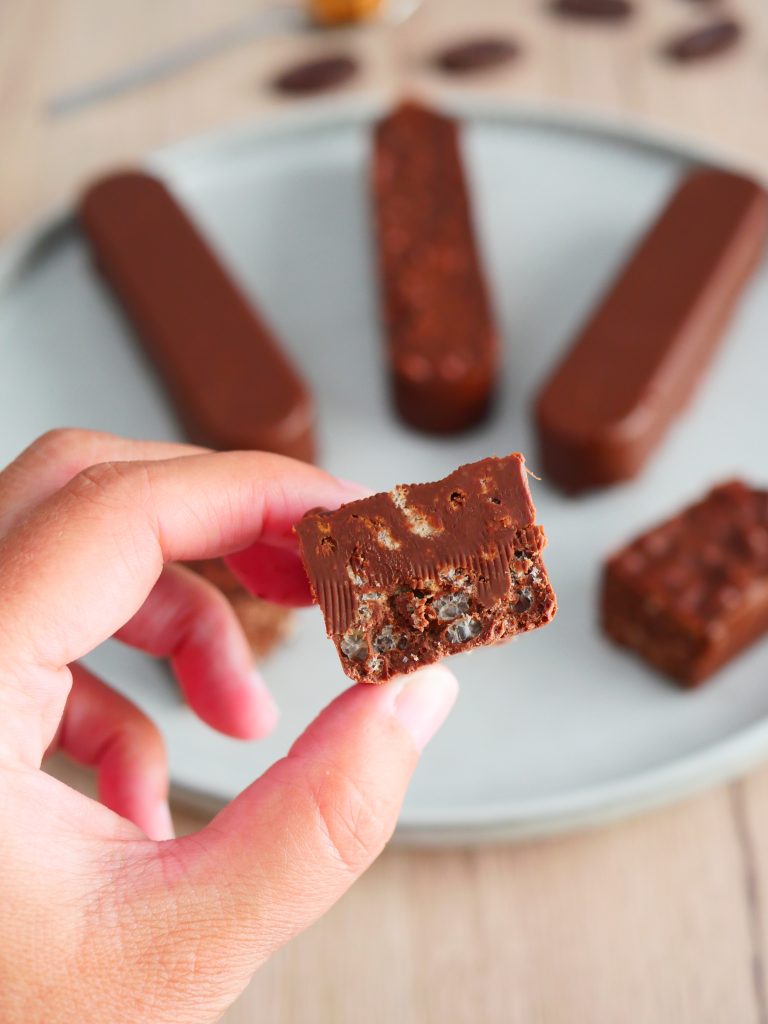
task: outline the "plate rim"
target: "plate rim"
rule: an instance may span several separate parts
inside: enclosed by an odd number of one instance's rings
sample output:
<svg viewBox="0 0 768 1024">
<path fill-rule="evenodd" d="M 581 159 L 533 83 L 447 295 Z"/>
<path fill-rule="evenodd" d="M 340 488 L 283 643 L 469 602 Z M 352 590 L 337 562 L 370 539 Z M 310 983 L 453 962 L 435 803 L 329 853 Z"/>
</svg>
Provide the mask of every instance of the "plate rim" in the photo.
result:
<svg viewBox="0 0 768 1024">
<path fill-rule="evenodd" d="M 768 716 L 691 754 L 675 758 L 663 765 L 560 795 L 462 805 L 453 814 L 438 806 L 421 805 L 417 815 L 403 811 L 394 836 L 398 841 L 416 845 L 447 845 L 530 839 L 605 824 L 665 805 L 742 775 L 768 756 Z M 429 103 L 463 120 L 523 124 L 599 137 L 745 173 L 768 186 L 768 177 L 737 152 L 634 116 L 609 114 L 576 104 L 512 101 L 508 98 L 460 94 L 429 98 Z M 391 106 L 391 98 L 360 96 L 323 100 L 306 106 L 279 109 L 156 148 L 136 163 L 172 179 L 192 163 L 213 162 L 230 157 L 239 149 L 306 132 L 369 123 Z M 36 217 L 31 224 L 0 239 L 0 302 L 55 234 L 74 225 L 75 215 L 70 203 L 63 203 Z M 222 796 L 171 781 L 173 798 L 201 810 L 214 812 L 226 802 Z"/>
</svg>

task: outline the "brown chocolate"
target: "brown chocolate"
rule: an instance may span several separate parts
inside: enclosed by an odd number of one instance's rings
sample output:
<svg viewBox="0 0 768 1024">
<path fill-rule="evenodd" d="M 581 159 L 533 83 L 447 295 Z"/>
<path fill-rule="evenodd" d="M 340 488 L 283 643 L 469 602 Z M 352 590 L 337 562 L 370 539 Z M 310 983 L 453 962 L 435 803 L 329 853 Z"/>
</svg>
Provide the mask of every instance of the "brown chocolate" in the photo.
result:
<svg viewBox="0 0 768 1024">
<path fill-rule="evenodd" d="M 316 59 L 295 65 L 279 74 L 272 82 L 274 89 L 280 92 L 292 94 L 305 94 L 325 91 L 336 88 L 350 80 L 357 73 L 358 67 L 356 60 L 344 55 L 335 55 Z"/>
<path fill-rule="evenodd" d="M 185 563 L 188 567 L 206 579 L 222 592 L 231 604 L 256 659 L 261 661 L 274 650 L 287 636 L 290 631 L 293 617 L 291 609 L 262 599 L 250 593 L 230 570 L 223 559 L 207 559 L 200 561 Z"/>
<path fill-rule="evenodd" d="M 724 18 L 676 37 L 664 47 L 664 52 L 669 58 L 679 62 L 687 62 L 717 55 L 732 48 L 741 39 L 742 31 L 740 24 L 732 19 Z"/>
<path fill-rule="evenodd" d="M 702 500 L 636 539 L 610 559 L 605 568 L 602 596 L 602 628 L 614 641 L 637 652 L 641 657 L 688 688 L 702 682 L 768 630 L 768 492 L 755 490 L 738 481 L 717 486 Z"/>
<path fill-rule="evenodd" d="M 586 19 L 605 21 L 619 21 L 628 18 L 633 12 L 632 4 L 627 0 L 554 0 L 551 6 L 555 13 L 565 16 Z"/>
<path fill-rule="evenodd" d="M 143 172 L 131 171 L 112 175 L 89 187 L 80 203 L 79 216 L 99 265 L 135 325 L 145 349 L 157 365 L 191 440 L 216 448 L 267 450 L 310 461 L 314 458 L 313 413 L 308 391 L 294 366 L 197 228 L 163 183 Z"/>
<path fill-rule="evenodd" d="M 451 654 L 500 641 L 548 623 L 555 614 L 556 600 L 540 556 L 547 541 L 542 527 L 537 525 L 522 455 L 514 454 L 502 459 L 490 458 L 460 468 L 439 482 L 404 486 L 345 505 L 335 512 L 309 512 L 296 527 L 303 559 L 314 596 L 323 611 L 327 633 L 335 643 L 344 672 L 356 681 L 380 683 L 397 674 L 406 673 Z"/>
<path fill-rule="evenodd" d="M 701 170 L 687 176 L 619 274 L 538 396 L 536 415 L 543 466 L 548 476 L 565 490 L 575 492 L 631 478 L 639 472 L 694 391 L 720 339 L 742 289 L 761 255 L 768 225 L 768 200 L 763 190 L 748 178 L 718 170 Z"/>
<path fill-rule="evenodd" d="M 509 62 L 519 54 L 519 48 L 513 39 L 499 36 L 491 36 L 470 39 L 450 46 L 439 52 L 434 62 L 444 71 L 462 74 L 485 70 Z"/>
<path fill-rule="evenodd" d="M 497 339 L 472 224 L 469 197 L 459 149 L 458 126 L 453 120 L 409 101 L 377 125 L 373 161 L 373 185 L 383 303 L 388 334 L 388 359 L 396 407 L 404 420 L 421 430 L 438 433 L 456 432 L 476 424 L 488 410 L 497 373 Z"/>
</svg>

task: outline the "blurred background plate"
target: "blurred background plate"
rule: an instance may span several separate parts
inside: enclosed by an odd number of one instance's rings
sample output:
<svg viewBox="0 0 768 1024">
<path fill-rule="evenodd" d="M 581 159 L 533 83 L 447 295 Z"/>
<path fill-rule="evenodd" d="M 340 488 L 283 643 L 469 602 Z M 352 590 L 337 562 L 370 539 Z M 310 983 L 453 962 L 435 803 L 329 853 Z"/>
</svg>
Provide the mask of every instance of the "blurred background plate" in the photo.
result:
<svg viewBox="0 0 768 1024">
<path fill-rule="evenodd" d="M 378 487 L 439 477 L 461 462 L 520 449 L 537 469 L 528 409 L 539 383 L 683 170 L 711 156 L 643 130 L 474 101 L 455 108 L 465 121 L 464 143 L 479 228 L 505 345 L 499 404 L 488 425 L 456 439 L 434 440 L 406 430 L 391 413 L 382 365 L 367 190 L 370 124 L 377 111 L 367 104 L 323 105 L 179 145 L 156 155 L 151 164 L 169 179 L 293 352 L 317 395 L 323 463 L 333 471 Z M 578 501 L 565 499 L 542 482 L 533 487 L 540 518 L 551 538 L 547 561 L 562 607 L 553 626 L 506 646 L 453 659 L 463 686 L 459 706 L 420 764 L 403 809 L 398 835 L 414 842 L 469 841 L 540 834 L 595 823 L 660 803 L 744 770 L 768 752 L 768 644 L 758 645 L 697 694 L 683 694 L 601 639 L 594 614 L 601 559 L 624 539 L 698 495 L 712 482 L 736 474 L 765 481 L 768 267 L 761 266 L 703 388 L 640 480 Z M 140 437 L 181 438 L 172 413 L 126 322 L 94 270 L 74 222 L 66 214 L 7 246 L 0 257 L 1 460 L 8 461 L 35 436 L 56 425 L 79 425 Z M 292 638 L 264 667 L 284 713 L 275 735 L 257 745 L 228 740 L 199 723 L 183 705 L 164 666 L 112 642 L 94 653 L 92 664 L 159 722 L 168 742 L 175 790 L 200 806 L 213 807 L 233 796 L 282 753 L 311 718 L 345 683 L 316 608 L 301 612 Z"/>
</svg>

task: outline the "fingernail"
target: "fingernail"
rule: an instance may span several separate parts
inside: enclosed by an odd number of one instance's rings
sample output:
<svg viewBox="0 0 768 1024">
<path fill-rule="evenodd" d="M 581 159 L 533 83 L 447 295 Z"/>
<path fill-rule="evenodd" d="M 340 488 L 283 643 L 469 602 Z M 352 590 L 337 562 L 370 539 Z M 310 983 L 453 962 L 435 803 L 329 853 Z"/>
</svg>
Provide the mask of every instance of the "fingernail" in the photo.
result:
<svg viewBox="0 0 768 1024">
<path fill-rule="evenodd" d="M 172 819 L 168 803 L 164 800 L 161 800 L 149 811 L 145 829 L 146 833 L 150 839 L 158 841 L 173 839 L 175 833 Z"/>
<path fill-rule="evenodd" d="M 395 695 L 394 714 L 402 726 L 411 734 L 417 750 L 422 751 L 445 720 L 455 701 L 458 693 L 458 684 L 454 675 L 447 669 L 439 665 L 427 667 L 398 681 L 400 691 Z"/>
<path fill-rule="evenodd" d="M 258 737 L 264 737 L 273 731 L 279 718 L 279 709 L 274 698 L 258 672 L 254 672 L 251 677 L 251 684 L 252 690 L 257 696 Z"/>
</svg>

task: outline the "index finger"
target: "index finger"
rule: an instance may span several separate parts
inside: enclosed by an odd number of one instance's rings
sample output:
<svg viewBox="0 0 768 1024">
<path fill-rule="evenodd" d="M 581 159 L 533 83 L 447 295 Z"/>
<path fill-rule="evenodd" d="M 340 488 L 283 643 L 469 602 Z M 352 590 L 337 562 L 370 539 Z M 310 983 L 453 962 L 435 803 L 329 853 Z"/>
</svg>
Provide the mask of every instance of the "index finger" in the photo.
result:
<svg viewBox="0 0 768 1024">
<path fill-rule="evenodd" d="M 279 456 L 254 451 L 186 456 L 163 461 L 106 463 L 85 469 L 0 540 L 0 576 L 6 596 L 0 614 L 0 643 L 6 663 L 57 669 L 83 656 L 125 623 L 139 608 L 167 561 L 203 559 L 240 550 L 258 542 L 278 542 L 290 536 L 293 524 L 312 506 L 334 507 L 359 495 L 357 489 L 312 466 Z"/>
</svg>

